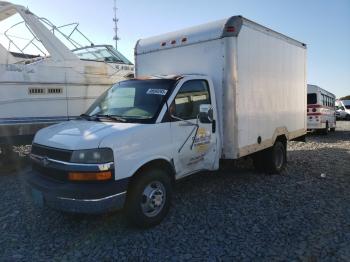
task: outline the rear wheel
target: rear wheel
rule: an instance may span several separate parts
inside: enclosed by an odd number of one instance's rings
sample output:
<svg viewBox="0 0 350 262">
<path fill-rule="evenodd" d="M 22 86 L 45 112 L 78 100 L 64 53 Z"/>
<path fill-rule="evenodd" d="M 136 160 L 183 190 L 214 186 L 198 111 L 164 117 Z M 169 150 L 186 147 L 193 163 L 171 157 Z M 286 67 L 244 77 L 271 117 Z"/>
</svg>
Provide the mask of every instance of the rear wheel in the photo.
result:
<svg viewBox="0 0 350 262">
<path fill-rule="evenodd" d="M 259 152 L 261 154 L 258 154 L 256 160 L 257 168 L 260 168 L 260 170 L 268 174 L 277 174 L 281 173 L 285 166 L 287 161 L 286 144 L 286 142 L 278 141 L 275 142 L 275 143 L 272 147 L 263 151 Z"/>
<path fill-rule="evenodd" d="M 136 177 L 130 186 L 126 204 L 126 214 L 130 222 L 136 226 L 146 228 L 154 226 L 161 222 L 167 214 L 170 206 L 172 194 L 172 185 L 170 175 L 162 169 L 155 168 L 145 170 L 144 172 Z"/>
</svg>

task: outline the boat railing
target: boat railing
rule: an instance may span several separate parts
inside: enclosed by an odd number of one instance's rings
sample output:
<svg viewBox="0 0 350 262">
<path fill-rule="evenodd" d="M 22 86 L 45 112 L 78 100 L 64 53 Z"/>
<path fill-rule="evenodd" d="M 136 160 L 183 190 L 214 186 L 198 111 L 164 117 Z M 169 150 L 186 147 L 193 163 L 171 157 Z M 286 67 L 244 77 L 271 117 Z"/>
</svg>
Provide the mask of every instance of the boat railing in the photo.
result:
<svg viewBox="0 0 350 262">
<path fill-rule="evenodd" d="M 35 50 L 39 51 L 39 53 L 45 57 L 48 57 L 48 52 L 41 47 L 38 43 L 41 43 L 41 41 L 35 34 L 27 23 L 23 20 L 15 24 L 10 27 L 3 33 L 7 39 L 9 44 L 8 48 L 9 52 L 13 46 L 17 50 L 15 51 L 22 53 L 25 58 L 30 59 L 30 57 L 24 52 L 29 47 Z M 93 46 L 94 44 L 89 38 L 80 31 L 78 27 L 80 23 L 71 23 L 59 26 L 57 26 L 48 19 L 43 17 L 38 17 L 33 14 L 36 18 L 44 24 L 52 34 L 56 35 L 59 39 L 62 38 L 69 42 L 74 49 L 79 48 L 86 46 L 82 44 L 78 41 L 74 39 L 73 35 L 76 34 L 81 38 L 85 39 L 89 45 Z M 18 37 L 11 33 L 14 29 L 23 24 L 24 24 L 31 36 L 30 38 Z M 27 40 L 29 41 L 24 43 L 23 47 L 20 46 L 15 39 L 19 38 L 22 40 Z M 70 28 L 68 27 L 74 27 L 66 34 L 62 29 Z"/>
</svg>

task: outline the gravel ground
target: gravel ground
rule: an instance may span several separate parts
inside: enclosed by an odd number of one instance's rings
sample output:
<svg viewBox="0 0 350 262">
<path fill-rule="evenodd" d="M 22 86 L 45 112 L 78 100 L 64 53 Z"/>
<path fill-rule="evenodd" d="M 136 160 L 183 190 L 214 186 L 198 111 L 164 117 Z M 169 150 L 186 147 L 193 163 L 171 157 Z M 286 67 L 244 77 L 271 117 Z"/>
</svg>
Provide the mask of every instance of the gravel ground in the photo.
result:
<svg viewBox="0 0 350 262">
<path fill-rule="evenodd" d="M 215 173 L 198 174 L 180 182 L 176 185 L 173 205 L 169 214 L 162 224 L 152 229 L 142 230 L 131 228 L 126 222 L 122 212 L 93 216 L 70 215 L 47 209 L 38 209 L 32 206 L 24 191 L 24 177 L 27 166 L 17 173 L 0 175 L 0 261 L 95 260 L 103 261 L 116 260 L 210 260 L 274 261 L 290 260 L 313 261 L 350 261 L 350 255 L 350 162 L 350 122 L 339 122 L 337 131 L 326 136 L 318 135 L 308 135 L 307 143 L 291 142 L 288 146 L 288 165 L 283 175 L 268 176 L 256 173 L 252 168 L 251 160 L 239 160 L 234 167 L 228 168 Z"/>
</svg>

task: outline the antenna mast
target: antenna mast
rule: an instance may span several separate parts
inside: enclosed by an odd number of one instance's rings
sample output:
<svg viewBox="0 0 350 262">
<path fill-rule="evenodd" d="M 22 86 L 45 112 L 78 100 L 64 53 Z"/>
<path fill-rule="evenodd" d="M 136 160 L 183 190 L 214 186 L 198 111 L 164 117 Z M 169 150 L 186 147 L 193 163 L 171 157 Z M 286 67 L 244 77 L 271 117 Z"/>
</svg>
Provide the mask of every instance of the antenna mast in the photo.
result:
<svg viewBox="0 0 350 262">
<path fill-rule="evenodd" d="M 113 21 L 114 23 L 114 30 L 115 34 L 113 38 L 114 41 L 115 39 L 115 47 L 117 51 L 118 48 L 118 42 L 120 39 L 118 36 L 118 23 L 119 19 L 117 19 L 117 5 L 116 0 L 114 0 L 114 9 L 113 7 L 114 15 Z"/>
</svg>

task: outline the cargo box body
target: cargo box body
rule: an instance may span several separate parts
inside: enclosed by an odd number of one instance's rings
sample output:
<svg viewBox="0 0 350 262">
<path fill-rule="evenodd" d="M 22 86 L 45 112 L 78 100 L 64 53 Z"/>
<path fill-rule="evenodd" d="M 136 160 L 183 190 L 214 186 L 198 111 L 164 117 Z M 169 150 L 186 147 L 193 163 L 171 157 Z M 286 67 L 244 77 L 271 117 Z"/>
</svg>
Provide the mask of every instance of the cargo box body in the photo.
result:
<svg viewBox="0 0 350 262">
<path fill-rule="evenodd" d="M 135 47 L 136 77 L 155 75 L 175 75 L 202 74 L 210 77 L 214 83 L 218 116 L 217 120 L 221 144 L 221 158 L 234 159 L 251 154 L 272 146 L 279 135 L 284 135 L 289 140 L 306 135 L 306 111 L 307 107 L 306 98 L 307 91 L 306 74 L 306 45 L 295 40 L 255 23 L 240 16 L 235 16 L 227 19 L 159 36 L 140 40 Z"/>
</svg>

